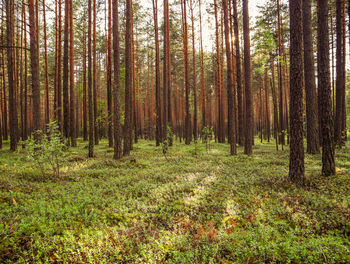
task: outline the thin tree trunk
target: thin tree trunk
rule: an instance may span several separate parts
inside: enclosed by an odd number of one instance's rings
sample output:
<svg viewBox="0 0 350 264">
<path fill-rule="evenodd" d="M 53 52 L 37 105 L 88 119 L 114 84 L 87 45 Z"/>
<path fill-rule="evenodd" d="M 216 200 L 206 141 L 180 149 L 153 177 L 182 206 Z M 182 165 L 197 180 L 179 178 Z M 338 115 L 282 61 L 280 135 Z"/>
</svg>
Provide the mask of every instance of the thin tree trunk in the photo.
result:
<svg viewBox="0 0 350 264">
<path fill-rule="evenodd" d="M 44 35 L 44 62 L 45 80 L 45 84 L 44 88 L 45 96 L 45 124 L 46 124 L 48 124 L 50 121 L 50 110 L 49 97 L 48 70 L 47 48 L 47 42 L 46 23 L 46 14 L 45 10 L 46 8 L 45 4 L 45 0 L 42 0 L 43 10 L 43 23 L 44 23 L 43 27 Z M 46 125 L 45 126 L 45 130 L 46 129 Z"/>
<path fill-rule="evenodd" d="M 312 0 L 303 0 L 303 24 L 304 58 L 304 76 L 305 80 L 306 100 L 307 131 L 307 153 L 311 154 L 315 154 L 319 153 L 320 149 L 319 142 L 318 119 L 318 113 L 317 96 L 315 78 L 315 71 L 313 49 L 313 43 L 311 19 L 311 8 Z"/>
<path fill-rule="evenodd" d="M 83 77 L 82 75 L 83 81 L 83 140 L 86 141 L 88 140 L 87 121 L 87 99 L 86 80 L 86 32 L 84 28 L 83 44 Z"/>
<path fill-rule="evenodd" d="M 155 44 L 156 60 L 155 64 L 156 72 L 156 121 L 156 146 L 159 146 L 161 141 L 162 141 L 162 121 L 160 95 L 160 59 L 159 42 L 158 21 L 158 9 L 157 0 L 152 0 L 153 4 L 154 27 L 155 33 Z"/>
<path fill-rule="evenodd" d="M 191 132 L 191 121 L 189 107 L 189 93 L 190 95 L 189 87 L 189 83 L 188 54 L 188 40 L 187 13 L 186 0 L 182 0 L 182 5 L 183 35 L 184 57 L 185 79 L 185 132 L 185 144 L 188 145 L 191 143 L 191 137 L 192 139 Z"/>
<path fill-rule="evenodd" d="M 204 65 L 204 59 L 203 42 L 202 23 L 201 1 L 202 0 L 199 0 L 199 9 L 200 29 L 200 66 L 201 74 L 200 78 L 201 94 L 201 100 L 202 120 L 202 129 L 207 126 L 206 113 L 206 95 L 205 84 Z"/>
<path fill-rule="evenodd" d="M 217 2 L 218 1 L 214 0 L 215 20 L 216 34 L 216 45 L 217 67 L 217 73 L 218 71 L 217 78 L 217 112 L 218 116 L 217 121 L 217 129 L 216 134 L 218 135 L 218 139 L 219 143 L 224 143 L 225 140 L 223 136 L 223 122 L 222 101 L 222 88 L 221 90 L 223 80 L 221 74 L 222 70 L 221 69 L 221 54 L 220 49 L 219 32 L 218 13 L 218 9 Z"/>
<path fill-rule="evenodd" d="M 61 23 L 62 18 L 62 14 L 61 1 L 63 0 L 58 0 L 59 15 L 58 18 L 58 42 L 57 47 L 58 45 L 57 52 L 57 102 L 57 118 L 60 131 L 63 131 L 62 114 L 62 91 L 61 70 L 62 54 L 61 56 L 62 46 L 61 42 L 62 36 L 61 37 L 62 29 L 62 21 Z"/>
<path fill-rule="evenodd" d="M 233 0 L 233 7 L 234 29 L 235 40 L 236 54 L 236 69 L 237 79 L 236 77 L 237 85 L 237 92 L 238 114 L 238 144 L 243 146 L 244 142 L 244 122 L 243 97 L 242 84 L 241 63 L 240 45 L 239 38 L 240 40 L 239 33 L 238 22 L 237 1 L 238 0 Z"/>
<path fill-rule="evenodd" d="M 21 128 L 21 138 L 23 142 L 24 140 L 24 124 L 25 120 L 24 103 L 24 85 L 23 66 L 23 48 L 22 48 L 20 52 L 20 77 L 21 81 L 20 88 L 20 108 Z M 22 1 L 21 20 L 22 18 L 21 29 L 21 40 L 20 47 L 23 47 L 23 39 L 23 35 L 27 33 L 24 32 L 24 24 L 26 23 L 24 19 L 25 7 L 24 1 L 23 3 Z M 26 144 L 22 144 L 22 148 L 24 148 Z M 1 128 L 0 130 L 1 132 Z"/>
<path fill-rule="evenodd" d="M 281 60 L 283 56 L 282 53 L 282 40 L 281 42 L 282 34 L 281 26 L 280 5 L 280 0 L 277 0 L 277 8 L 278 28 L 278 53 L 279 57 L 278 66 L 278 72 L 279 82 L 278 80 L 279 88 L 279 133 L 280 143 L 282 146 L 282 150 L 285 143 L 284 118 L 283 99 L 283 79 L 282 66 L 282 62 Z"/>
<path fill-rule="evenodd" d="M 93 104 L 92 85 L 93 87 L 92 78 L 92 59 L 91 42 L 92 28 L 91 21 L 92 19 L 91 0 L 88 0 L 88 53 L 88 104 L 89 126 L 89 146 L 88 157 L 93 157 L 94 155 L 94 121 L 93 108 Z"/>
<path fill-rule="evenodd" d="M 162 123 L 163 127 L 162 131 L 163 135 L 163 139 L 167 139 L 167 130 L 168 116 L 167 111 L 168 111 L 167 107 L 168 103 L 168 95 L 167 97 L 169 83 L 170 83 L 168 72 L 169 69 L 168 64 L 169 60 L 168 59 L 169 54 L 168 53 L 169 50 L 168 47 L 170 43 L 168 43 L 169 37 L 169 21 L 168 4 L 168 0 L 164 0 L 164 4 L 163 2 L 164 8 L 164 38 L 163 59 L 163 118 Z"/>
<path fill-rule="evenodd" d="M 3 138 L 4 140 L 8 140 L 8 108 L 6 92 L 6 86 L 5 67 L 5 53 L 3 49 L 2 52 L 2 68 L 3 86 L 3 113 L 2 111 L 3 119 L 3 128 L 4 134 Z"/>
<path fill-rule="evenodd" d="M 98 119 L 97 106 L 98 108 L 97 99 L 97 71 L 96 44 L 96 0 L 93 0 L 93 41 L 92 45 L 93 61 L 93 102 L 94 122 L 94 135 L 95 145 L 99 145 L 99 138 L 98 123 Z"/>
<path fill-rule="evenodd" d="M 271 132 L 271 128 L 270 111 L 270 101 L 269 90 L 270 88 L 267 68 L 265 68 L 265 101 L 266 125 L 266 130 L 267 138 L 268 142 L 270 142 Z"/>
<path fill-rule="evenodd" d="M 345 74 L 343 66 L 345 62 L 345 58 L 343 52 L 343 45 L 345 45 L 343 36 L 343 21 L 344 9 L 343 0 L 336 0 L 336 98 L 335 121 L 335 142 L 340 148 L 343 143 L 342 132 L 343 112 L 344 114 L 343 107 L 343 98 L 345 95 L 345 91 L 344 74 Z"/>
<path fill-rule="evenodd" d="M 72 147 L 76 147 L 77 143 L 76 142 L 75 118 L 75 108 L 74 81 L 74 37 L 73 26 L 74 28 L 73 21 L 73 0 L 69 0 L 69 29 L 70 37 L 69 35 L 70 45 L 69 43 L 70 49 L 69 55 L 70 61 L 69 63 L 70 67 L 70 135 L 71 143 Z"/>
<path fill-rule="evenodd" d="M 193 130 L 194 140 L 197 140 L 198 133 L 197 124 L 198 126 L 198 122 L 197 111 L 198 113 L 197 106 L 197 85 L 196 62 L 195 40 L 194 16 L 193 1 L 193 0 L 190 0 L 191 21 L 192 25 L 192 57 L 193 77 L 193 97 L 194 101 L 193 102 L 194 106 L 193 125 Z"/>
<path fill-rule="evenodd" d="M 223 0 L 224 23 L 225 31 L 226 56 L 227 66 L 227 85 L 228 107 L 228 135 L 230 146 L 230 155 L 234 155 L 237 153 L 236 148 L 236 137 L 234 128 L 236 127 L 235 120 L 235 104 L 233 100 L 234 99 L 233 92 L 233 88 L 234 84 L 233 77 L 232 61 L 230 41 L 229 15 L 228 9 L 228 5 L 227 0 Z"/>
<path fill-rule="evenodd" d="M 125 48 L 125 106 L 125 111 L 124 134 L 124 142 L 123 155 L 126 156 L 130 155 L 131 146 L 132 142 L 132 108 L 131 104 L 132 92 L 132 87 L 133 83 L 132 80 L 133 76 L 132 49 L 132 31 L 133 33 L 132 26 L 133 28 L 132 22 L 132 18 L 133 14 L 132 9 L 132 0 L 126 0 L 126 25 Z"/>
<path fill-rule="evenodd" d="M 107 98 L 108 116 L 107 120 L 108 124 L 108 135 L 109 147 L 113 147 L 113 130 L 112 132 L 113 126 L 112 113 L 113 109 L 112 100 L 113 99 L 112 94 L 112 53 L 111 49 L 112 33 L 112 27 L 111 23 L 112 17 L 112 11 L 111 0 L 108 0 L 108 26 L 107 47 Z"/>
<path fill-rule="evenodd" d="M 253 132 L 253 118 L 252 95 L 252 83 L 251 70 L 250 47 L 250 36 L 249 19 L 248 4 L 248 0 L 243 0 L 243 23 L 244 45 L 244 67 L 245 89 L 245 116 L 246 121 L 245 126 L 245 144 L 244 153 L 248 155 L 252 154 Z"/>
<path fill-rule="evenodd" d="M 120 62 L 119 27 L 118 0 L 113 0 L 113 38 L 114 60 L 114 84 L 113 97 L 114 105 L 113 103 L 114 109 L 113 117 L 114 131 L 114 159 L 120 159 L 122 156 L 122 130 L 120 120 L 121 120 L 120 111 Z"/>
<path fill-rule="evenodd" d="M 69 140 L 70 133 L 69 110 L 69 0 L 65 0 L 65 12 L 64 33 L 64 45 L 63 66 L 63 114 L 64 118 L 63 123 L 63 134 L 65 138 Z"/>
<path fill-rule="evenodd" d="M 55 72 L 54 87 L 54 91 L 53 110 L 54 119 L 57 123 L 57 90 L 58 80 L 57 76 L 58 72 L 58 58 L 57 54 L 58 46 L 58 2 L 59 1 L 55 0 L 55 68 L 54 66 Z"/>
</svg>

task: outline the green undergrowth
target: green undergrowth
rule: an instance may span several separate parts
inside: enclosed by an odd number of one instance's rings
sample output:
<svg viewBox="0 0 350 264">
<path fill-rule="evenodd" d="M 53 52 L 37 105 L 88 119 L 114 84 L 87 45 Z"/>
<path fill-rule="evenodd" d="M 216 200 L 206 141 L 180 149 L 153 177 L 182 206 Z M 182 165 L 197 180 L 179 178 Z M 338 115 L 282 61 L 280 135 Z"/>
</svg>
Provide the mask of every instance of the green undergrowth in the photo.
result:
<svg viewBox="0 0 350 264">
<path fill-rule="evenodd" d="M 229 156 L 229 145 L 212 144 L 209 154 L 201 143 L 189 146 L 175 142 L 164 157 L 161 147 L 156 148 L 153 142 L 143 141 L 135 145 L 131 156 L 118 161 L 112 160 L 113 152 L 104 140 L 95 148 L 96 158 L 87 159 L 87 142 L 78 141 L 78 148 L 71 148 L 68 152 L 66 161 L 62 164 L 60 177 L 45 175 L 26 157 L 25 150 L 10 154 L 7 143 L 0 152 L 0 263 L 350 263 L 350 145 L 337 152 L 337 176 L 326 178 L 320 175 L 321 155 L 306 155 L 306 186 L 298 187 L 288 181 L 288 149 L 277 152 L 273 143 L 256 144 L 253 156 L 243 155 L 243 149 L 239 147 L 237 156 Z"/>
</svg>

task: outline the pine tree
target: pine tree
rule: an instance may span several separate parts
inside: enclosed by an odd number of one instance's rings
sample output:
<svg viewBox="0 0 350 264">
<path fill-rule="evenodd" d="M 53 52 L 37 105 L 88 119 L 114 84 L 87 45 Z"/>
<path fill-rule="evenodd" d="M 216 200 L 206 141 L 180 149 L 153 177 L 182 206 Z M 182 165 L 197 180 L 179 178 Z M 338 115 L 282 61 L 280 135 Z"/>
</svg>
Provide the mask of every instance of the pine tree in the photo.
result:
<svg viewBox="0 0 350 264">
<path fill-rule="evenodd" d="M 289 177 L 292 182 L 299 184 L 303 184 L 305 180 L 304 156 L 303 135 L 303 68 L 302 61 L 303 63 L 302 52 L 303 48 L 302 43 L 302 0 L 289 0 L 290 18 L 290 88 L 290 144 L 290 154 Z"/>
<path fill-rule="evenodd" d="M 113 104 L 114 108 L 113 115 L 114 137 L 114 159 L 120 159 L 122 156 L 122 130 L 120 120 L 121 120 L 120 107 L 120 54 L 119 31 L 119 23 L 118 4 L 118 0 L 113 0 L 113 38 L 114 60 L 114 82 L 113 99 L 114 103 Z"/>
<path fill-rule="evenodd" d="M 249 19 L 248 4 L 248 0 L 243 0 L 243 24 L 244 46 L 244 71 L 245 93 L 245 145 L 244 152 L 248 155 L 252 154 L 253 132 L 253 117 L 252 94 L 251 64 L 250 53 L 250 36 Z"/>
<path fill-rule="evenodd" d="M 307 152 L 311 154 L 315 154 L 319 153 L 319 142 L 318 119 L 318 113 L 317 96 L 315 78 L 315 71 L 313 49 L 312 35 L 311 12 L 311 8 L 312 0 L 302 0 L 303 14 L 303 33 L 304 55 L 304 76 L 305 80 L 306 100 L 307 131 Z"/>
<path fill-rule="evenodd" d="M 132 51 L 132 35 L 133 29 L 132 18 L 133 14 L 132 9 L 132 0 L 126 0 L 126 21 L 125 44 L 125 72 L 126 70 L 125 77 L 125 110 L 124 133 L 124 140 L 123 155 L 126 156 L 130 155 L 131 146 L 132 142 L 132 106 L 131 104 L 133 80 L 133 74 Z"/>
<path fill-rule="evenodd" d="M 319 111 L 321 123 L 320 128 L 322 135 L 321 145 L 322 147 L 322 175 L 329 176 L 335 174 L 334 145 L 334 130 L 332 110 L 331 92 L 330 73 L 329 50 L 329 40 L 328 36 L 329 32 L 328 19 L 328 0 L 318 0 L 318 27 L 317 31 L 318 49 L 317 49 L 319 88 L 318 98 L 320 107 Z"/>
</svg>

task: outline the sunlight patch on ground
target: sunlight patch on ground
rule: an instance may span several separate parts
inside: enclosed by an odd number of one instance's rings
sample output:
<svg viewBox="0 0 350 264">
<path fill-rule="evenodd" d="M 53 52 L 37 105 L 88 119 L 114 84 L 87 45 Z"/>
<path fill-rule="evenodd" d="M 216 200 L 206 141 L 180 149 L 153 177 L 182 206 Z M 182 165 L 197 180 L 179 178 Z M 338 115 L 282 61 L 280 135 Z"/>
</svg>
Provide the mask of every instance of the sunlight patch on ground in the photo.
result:
<svg viewBox="0 0 350 264">
<path fill-rule="evenodd" d="M 213 172 L 212 172 L 205 178 L 203 180 L 199 186 L 194 190 L 192 195 L 186 196 L 184 199 L 185 205 L 190 206 L 197 206 L 199 201 L 208 194 L 208 187 L 217 179 L 217 175 Z"/>
<path fill-rule="evenodd" d="M 237 216 L 237 212 L 239 211 L 239 204 L 237 204 L 234 200 L 230 199 L 232 200 L 227 200 L 225 212 L 228 215 L 233 216 Z"/>
<path fill-rule="evenodd" d="M 185 173 L 187 174 L 182 174 L 176 177 L 176 180 L 165 184 L 163 184 L 154 189 L 150 190 L 150 197 L 156 200 L 158 200 L 161 198 L 166 199 L 171 197 L 173 193 L 182 189 L 182 186 L 188 185 L 190 183 L 194 184 L 200 178 L 201 174 L 199 173 Z"/>
</svg>

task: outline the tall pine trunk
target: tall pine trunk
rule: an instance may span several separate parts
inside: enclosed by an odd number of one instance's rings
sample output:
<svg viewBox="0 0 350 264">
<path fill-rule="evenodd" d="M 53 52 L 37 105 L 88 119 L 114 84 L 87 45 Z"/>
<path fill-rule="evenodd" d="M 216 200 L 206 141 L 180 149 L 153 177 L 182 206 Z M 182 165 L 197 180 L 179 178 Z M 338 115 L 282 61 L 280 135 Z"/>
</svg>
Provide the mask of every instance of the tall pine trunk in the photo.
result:
<svg viewBox="0 0 350 264">
<path fill-rule="evenodd" d="M 303 137 L 303 64 L 302 52 L 303 48 L 302 43 L 302 33 L 303 29 L 302 22 L 302 0 L 289 0 L 290 18 L 290 85 L 291 89 L 290 94 L 290 152 L 289 177 L 292 182 L 299 184 L 303 184 L 305 180 L 304 154 Z"/>
<path fill-rule="evenodd" d="M 303 12 L 303 33 L 304 55 L 304 76 L 305 80 L 306 100 L 307 131 L 307 153 L 311 154 L 315 154 L 319 153 L 320 149 L 319 139 L 318 122 L 318 107 L 316 87 L 315 78 L 315 71 L 313 49 L 313 38 L 312 34 L 311 13 L 311 8 L 312 0 L 302 0 Z"/>
<path fill-rule="evenodd" d="M 237 0 L 233 0 L 233 7 L 234 29 L 234 34 L 235 38 L 234 39 L 236 51 L 236 72 L 237 76 L 236 80 L 237 84 L 237 93 L 238 125 L 238 144 L 243 146 L 244 142 L 244 120 L 243 97 L 242 84 L 241 63 L 241 55 L 239 37 L 238 17 L 237 6 Z"/>
<path fill-rule="evenodd" d="M 93 67 L 93 105 L 94 125 L 94 135 L 95 145 L 99 145 L 99 136 L 98 121 L 98 117 L 97 106 L 98 108 L 97 99 L 97 74 L 98 76 L 97 67 L 96 46 L 96 21 L 97 17 L 96 4 L 96 0 L 93 0 L 93 41 L 92 45 Z"/>
<path fill-rule="evenodd" d="M 62 64 L 62 46 L 61 42 L 62 36 L 62 14 L 61 1 L 63 0 L 58 0 L 58 29 L 58 33 L 57 54 L 57 119 L 60 130 L 63 131 L 62 116 L 62 83 L 61 78 L 62 68 L 61 70 Z"/>
<path fill-rule="evenodd" d="M 92 85 L 93 87 L 92 78 L 92 56 L 91 43 L 92 27 L 91 23 L 92 19 L 91 1 L 93 0 L 88 0 L 88 39 L 87 37 L 88 45 L 88 105 L 89 127 L 89 146 L 88 157 L 93 157 L 94 155 L 94 121 L 93 108 L 93 104 Z"/>
<path fill-rule="evenodd" d="M 40 93 L 40 85 L 39 60 L 38 53 L 39 55 L 38 49 L 39 51 L 37 20 L 38 19 L 35 15 L 34 8 L 35 10 L 34 0 L 28 0 L 29 15 L 30 35 L 30 47 L 31 63 L 32 83 L 33 105 L 33 127 L 34 133 L 41 128 L 41 114 Z M 38 139 L 38 135 L 34 134 L 34 138 Z"/>
<path fill-rule="evenodd" d="M 236 144 L 235 125 L 236 127 L 235 120 L 235 105 L 233 93 L 233 85 L 234 87 L 233 79 L 232 58 L 230 42 L 230 37 L 229 18 L 228 5 L 227 0 L 223 0 L 224 23 L 225 35 L 226 52 L 227 64 L 227 85 L 228 107 L 228 135 L 230 146 L 230 154 L 235 156 L 236 152 Z"/>
<path fill-rule="evenodd" d="M 73 27 L 74 29 L 73 20 L 73 0 L 69 0 L 69 39 L 70 43 L 69 46 L 70 50 L 69 54 L 70 76 L 70 91 L 69 89 L 70 97 L 70 135 L 71 145 L 72 147 L 76 147 L 77 143 L 76 144 L 75 113 L 75 105 L 74 84 L 74 34 Z"/>
<path fill-rule="evenodd" d="M 43 12 L 43 20 L 44 26 L 43 24 L 44 38 L 44 61 L 45 81 L 45 87 L 44 85 L 45 98 L 44 103 L 45 101 L 45 124 L 46 124 L 48 124 L 50 121 L 50 113 L 49 94 L 49 86 L 48 81 L 49 83 L 48 76 L 48 67 L 47 48 L 47 38 L 46 19 L 46 9 L 45 0 L 42 0 Z M 46 125 L 45 126 L 45 130 L 46 129 Z"/>
<path fill-rule="evenodd" d="M 83 70 L 82 74 L 83 82 L 83 140 L 86 141 L 88 140 L 87 120 L 87 98 L 86 79 L 86 36 L 86 32 L 84 28 L 83 44 Z"/>
<path fill-rule="evenodd" d="M 284 96 L 283 89 L 283 74 L 282 63 L 281 59 L 283 58 L 282 49 L 282 32 L 281 25 L 280 4 L 280 0 L 277 0 L 277 14 L 278 24 L 277 22 L 278 30 L 278 54 L 279 58 L 278 65 L 278 74 L 279 96 L 279 141 L 282 146 L 282 150 L 285 143 L 285 129 L 284 110 L 283 105 L 284 99 L 283 101 Z"/>
<path fill-rule="evenodd" d="M 188 145 L 191 143 L 191 137 L 192 139 L 191 132 L 191 122 L 189 106 L 189 98 L 190 94 L 189 87 L 189 74 L 188 63 L 189 59 L 188 56 L 188 36 L 187 15 L 187 11 L 186 0 L 182 0 L 182 9 L 183 31 L 183 37 L 184 55 L 184 59 L 185 81 L 185 144 Z"/>
<path fill-rule="evenodd" d="M 14 0 L 6 0 L 6 12 L 7 20 L 6 18 L 7 32 L 7 64 L 8 70 L 9 96 L 9 104 L 10 126 L 10 150 L 14 152 L 17 148 L 18 129 L 17 108 L 16 100 L 15 95 L 16 87 L 16 83 L 14 80 L 14 47 L 13 49 L 14 43 Z"/>
<path fill-rule="evenodd" d="M 193 78 L 193 102 L 194 106 L 193 125 L 193 132 L 194 140 L 197 140 L 198 133 L 197 124 L 198 126 L 197 107 L 197 87 L 196 82 L 197 84 L 196 64 L 196 59 L 195 40 L 195 32 L 194 17 L 193 0 L 190 0 L 191 21 L 192 25 L 192 58 Z"/>
<path fill-rule="evenodd" d="M 112 27 L 111 23 L 112 17 L 112 11 L 111 0 L 108 0 L 108 23 L 107 44 L 107 83 L 106 81 L 107 87 L 107 102 L 108 114 L 107 118 L 108 128 L 108 132 L 107 130 L 108 135 L 109 147 L 113 147 L 113 133 L 112 128 L 113 130 L 112 109 L 112 98 L 113 100 L 112 91 L 112 53 L 111 49 L 112 33 Z"/>
<path fill-rule="evenodd" d="M 318 0 L 318 26 L 317 33 L 318 47 L 317 51 L 318 57 L 318 75 L 319 91 L 318 98 L 320 107 L 319 111 L 321 123 L 320 128 L 322 135 L 321 145 L 322 147 L 322 175 L 329 176 L 335 174 L 334 145 L 334 127 L 332 109 L 330 76 L 329 45 L 329 40 L 328 36 L 329 32 L 328 21 L 328 0 Z"/>
<path fill-rule="evenodd" d="M 343 107 L 343 100 L 345 96 L 345 74 L 343 65 L 345 64 L 345 57 L 343 53 L 343 46 L 345 45 L 343 35 L 343 26 L 344 5 L 343 0 L 336 0 L 336 97 L 335 120 L 335 142 L 339 147 L 343 145 L 343 137 L 342 132 L 343 134 L 342 127 L 344 110 Z"/>
<path fill-rule="evenodd" d="M 114 100 L 113 107 L 114 105 L 113 112 L 114 138 L 114 159 L 120 159 L 122 156 L 122 130 L 120 120 L 121 120 L 120 107 L 120 54 L 119 31 L 119 23 L 118 4 L 118 0 L 113 0 L 113 38 L 114 60 L 114 79 L 113 102 Z"/>
<path fill-rule="evenodd" d="M 251 69 L 250 46 L 250 36 L 249 19 L 248 4 L 248 0 L 243 0 L 243 24 L 244 46 L 244 68 L 245 90 L 245 144 L 244 153 L 248 155 L 252 154 L 253 132 L 253 116 L 252 93 L 252 84 Z"/>
<path fill-rule="evenodd" d="M 132 20 L 133 13 L 132 12 L 132 0 L 126 0 L 126 17 L 125 52 L 125 110 L 124 133 L 124 145 L 123 152 L 124 156 L 130 155 L 131 146 L 132 142 L 132 106 L 131 104 L 133 80 L 132 45 L 132 34 L 133 30 Z"/>
<path fill-rule="evenodd" d="M 153 6 L 154 27 L 155 33 L 155 51 L 156 59 L 155 63 L 156 73 L 156 93 L 155 98 L 156 96 L 156 146 L 159 146 L 162 140 L 162 120 L 161 109 L 160 80 L 160 59 L 159 42 L 158 21 L 158 4 L 157 0 L 152 0 Z"/>
<path fill-rule="evenodd" d="M 199 0 L 199 9 L 200 29 L 200 68 L 201 74 L 200 78 L 201 94 L 201 101 L 202 121 L 202 129 L 207 126 L 206 111 L 206 95 L 205 84 L 204 65 L 204 59 L 203 42 L 203 38 L 202 21 L 201 2 L 201 0 Z"/>
<path fill-rule="evenodd" d="M 70 116 L 69 109 L 69 1 L 71 0 L 66 0 L 65 3 L 65 12 L 64 33 L 64 44 L 63 65 L 63 114 L 64 118 L 63 123 L 63 134 L 66 139 L 69 139 L 70 133 L 70 127 L 69 129 L 70 124 L 69 120 Z"/>
</svg>

